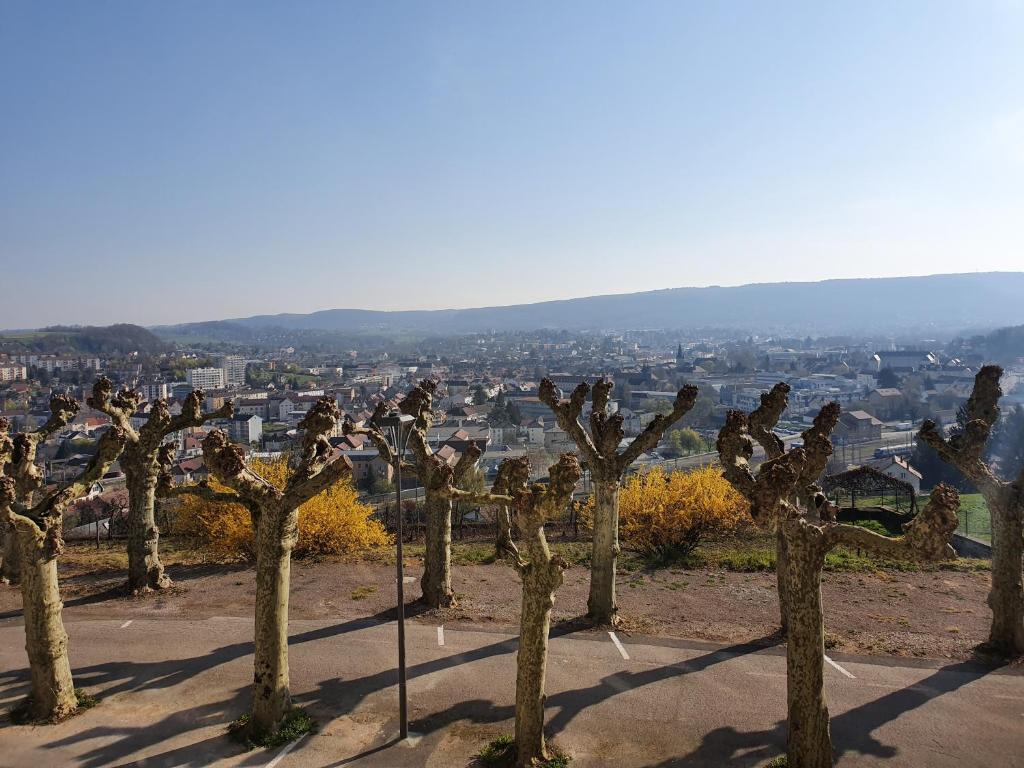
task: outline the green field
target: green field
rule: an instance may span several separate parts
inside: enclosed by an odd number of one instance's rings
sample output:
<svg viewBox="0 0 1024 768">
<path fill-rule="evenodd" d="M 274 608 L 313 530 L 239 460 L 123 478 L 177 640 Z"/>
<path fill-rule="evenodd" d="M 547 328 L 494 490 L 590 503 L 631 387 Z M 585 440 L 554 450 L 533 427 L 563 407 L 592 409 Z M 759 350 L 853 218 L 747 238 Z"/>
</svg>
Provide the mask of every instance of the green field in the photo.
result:
<svg viewBox="0 0 1024 768">
<path fill-rule="evenodd" d="M 959 513 L 960 523 L 958 532 L 983 541 L 991 541 L 991 522 L 986 503 L 980 493 L 965 493 L 960 496 L 961 505 Z"/>
<path fill-rule="evenodd" d="M 958 529 L 959 533 L 987 542 L 991 540 L 991 522 L 986 503 L 980 493 L 961 493 L 960 498 L 961 505 L 958 515 L 960 522 Z M 895 508 L 892 496 L 883 497 L 857 497 L 857 507 L 861 508 L 885 504 L 887 507 Z M 904 512 L 909 512 L 909 501 L 901 498 L 901 502 L 897 511 Z M 921 507 L 929 500 L 926 492 L 922 491 L 917 500 Z M 842 506 L 848 506 L 849 500 L 845 497 L 842 501 Z"/>
</svg>

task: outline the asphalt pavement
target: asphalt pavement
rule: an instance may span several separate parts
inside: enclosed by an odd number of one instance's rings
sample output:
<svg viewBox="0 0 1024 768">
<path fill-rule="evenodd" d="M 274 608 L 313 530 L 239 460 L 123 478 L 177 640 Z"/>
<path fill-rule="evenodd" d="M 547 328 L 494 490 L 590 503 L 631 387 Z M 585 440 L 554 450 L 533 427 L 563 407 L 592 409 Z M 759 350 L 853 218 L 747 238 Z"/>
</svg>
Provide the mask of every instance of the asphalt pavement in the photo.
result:
<svg viewBox="0 0 1024 768">
<path fill-rule="evenodd" d="M 68 623 L 76 684 L 100 698 L 100 705 L 56 726 L 0 726 L 0 766 L 140 766 L 266 766 L 270 768 L 318 768 L 344 766 L 468 766 L 484 743 L 512 730 L 516 635 L 470 625 L 439 626 L 414 620 L 408 627 L 410 713 L 414 738 L 398 744 L 395 623 L 372 619 L 338 622 L 296 621 L 291 624 L 291 680 L 296 702 L 308 708 L 320 723 L 317 732 L 281 749 L 245 751 L 225 737 L 226 725 L 246 710 L 252 671 L 251 620 L 230 617 L 195 621 L 122 618 Z M 590 631 L 558 634 L 551 641 L 548 677 L 547 725 L 550 736 L 581 767 L 758 766 L 784 751 L 785 661 L 782 648 L 766 642 L 734 646 Z M 967 662 L 834 656 L 825 671 L 839 766 L 1024 766 L 1024 673 Z M 0 706 L 9 707 L 28 691 L 23 629 L 16 618 L 0 621 Z"/>
</svg>

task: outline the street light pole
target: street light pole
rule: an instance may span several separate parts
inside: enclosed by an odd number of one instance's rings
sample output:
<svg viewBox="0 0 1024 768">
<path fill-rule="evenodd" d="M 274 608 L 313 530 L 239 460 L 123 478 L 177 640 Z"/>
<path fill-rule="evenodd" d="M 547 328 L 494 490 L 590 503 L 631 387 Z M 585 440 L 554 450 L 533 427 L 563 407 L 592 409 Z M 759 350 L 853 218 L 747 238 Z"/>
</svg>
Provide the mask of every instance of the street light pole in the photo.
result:
<svg viewBox="0 0 1024 768">
<path fill-rule="evenodd" d="M 397 546 L 396 554 L 398 641 L 399 693 L 400 740 L 405 740 L 408 736 L 407 691 L 404 594 L 403 523 L 402 501 L 401 496 L 402 491 L 401 454 L 396 452 L 395 469 L 396 474 Z"/>
<path fill-rule="evenodd" d="M 389 430 L 393 449 L 396 490 L 396 570 L 397 592 L 398 650 L 400 741 L 408 738 L 407 676 L 406 663 L 404 578 L 402 489 L 402 463 L 408 437 L 407 429 L 412 426 L 415 417 L 395 411 L 383 417 L 380 422 L 380 426 Z"/>
</svg>

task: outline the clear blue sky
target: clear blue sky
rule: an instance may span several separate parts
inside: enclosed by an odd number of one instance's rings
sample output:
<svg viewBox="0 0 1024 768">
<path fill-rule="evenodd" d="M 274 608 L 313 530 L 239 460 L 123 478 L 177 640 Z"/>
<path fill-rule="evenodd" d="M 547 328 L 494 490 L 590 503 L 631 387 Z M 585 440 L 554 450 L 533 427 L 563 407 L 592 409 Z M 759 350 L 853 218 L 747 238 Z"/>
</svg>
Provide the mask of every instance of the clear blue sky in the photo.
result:
<svg viewBox="0 0 1024 768">
<path fill-rule="evenodd" d="M 679 286 L 1024 268 L 1024 1 L 611 3 L 27 2 L 4 0 L 0 9 L 0 328 L 65 322 L 174 322 L 335 307 L 404 308 L 464 307 Z"/>
</svg>

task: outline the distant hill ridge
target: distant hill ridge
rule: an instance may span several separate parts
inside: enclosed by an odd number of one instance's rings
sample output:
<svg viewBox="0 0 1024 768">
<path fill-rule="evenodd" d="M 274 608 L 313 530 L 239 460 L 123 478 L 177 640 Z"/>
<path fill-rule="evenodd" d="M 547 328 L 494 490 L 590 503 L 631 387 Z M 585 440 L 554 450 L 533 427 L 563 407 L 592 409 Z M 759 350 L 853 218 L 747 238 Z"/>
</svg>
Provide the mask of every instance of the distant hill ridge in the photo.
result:
<svg viewBox="0 0 1024 768">
<path fill-rule="evenodd" d="M 597 296 L 517 305 L 445 310 L 387 311 L 356 309 L 332 309 L 303 314 L 261 315 L 238 319 L 167 326 L 154 329 L 157 333 L 217 335 L 264 329 L 305 330 L 357 332 L 404 331 L 447 333 L 544 329 L 589 330 L 719 328 L 759 332 L 818 333 L 926 330 L 957 333 L 966 329 L 986 329 L 1024 323 L 1024 272 L 990 272 L 894 278 L 857 278 L 820 281 L 752 284 L 733 287 L 677 288 L 626 294 Z"/>
<path fill-rule="evenodd" d="M 164 351 L 167 345 L 148 329 L 132 324 L 115 324 L 108 326 L 53 326 L 33 331 L 27 331 L 0 333 L 0 349 L 9 353 L 120 355 L 136 352 L 143 354 L 152 354 Z"/>
</svg>

